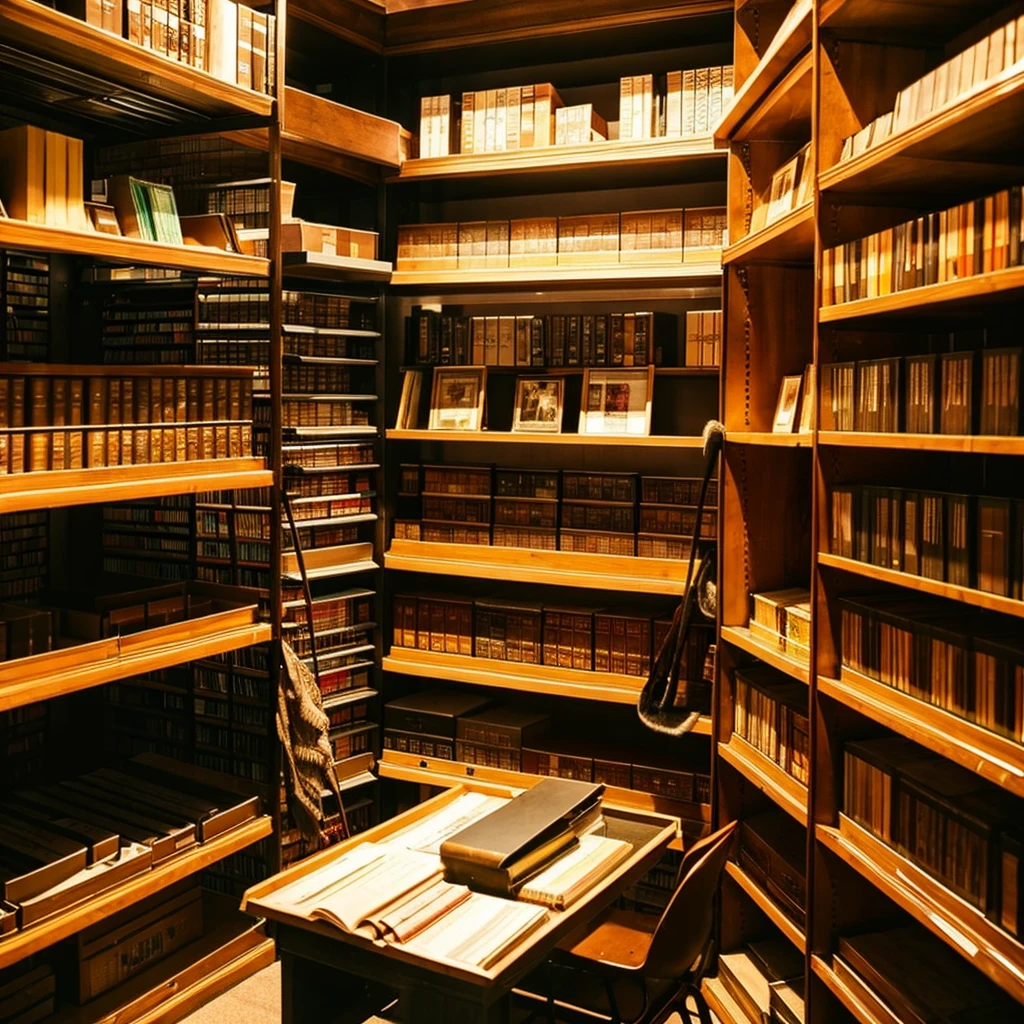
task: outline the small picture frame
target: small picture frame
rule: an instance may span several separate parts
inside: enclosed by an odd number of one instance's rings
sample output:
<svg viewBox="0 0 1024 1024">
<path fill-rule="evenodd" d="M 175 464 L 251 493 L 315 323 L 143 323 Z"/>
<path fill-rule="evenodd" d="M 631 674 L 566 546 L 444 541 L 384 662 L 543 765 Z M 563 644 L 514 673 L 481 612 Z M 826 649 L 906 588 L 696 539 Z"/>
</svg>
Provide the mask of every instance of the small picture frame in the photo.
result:
<svg viewBox="0 0 1024 1024">
<path fill-rule="evenodd" d="M 654 366 L 635 369 L 585 369 L 579 424 L 579 434 L 646 436 L 650 434 L 654 371 Z"/>
<path fill-rule="evenodd" d="M 772 428 L 772 433 L 791 433 L 795 431 L 798 423 L 797 415 L 804 375 L 783 376 L 774 420 Z"/>
<path fill-rule="evenodd" d="M 814 364 L 808 364 L 804 373 L 800 408 L 799 433 L 804 434 L 813 432 L 815 428 L 815 396 L 816 388 L 815 384 L 816 376 Z"/>
<path fill-rule="evenodd" d="M 482 366 L 434 368 L 429 425 L 429 430 L 478 431 L 482 429 L 486 388 L 487 368 Z"/>
<path fill-rule="evenodd" d="M 814 163 L 811 157 L 811 143 L 808 143 L 800 152 L 798 156 L 800 161 L 799 182 L 795 199 L 794 208 L 797 209 L 809 203 L 813 199 L 814 173 Z"/>
<path fill-rule="evenodd" d="M 396 429 L 414 429 L 418 426 L 420 401 L 424 373 L 420 370 L 407 370 L 404 375 L 403 384 L 396 420 Z"/>
<path fill-rule="evenodd" d="M 793 210 L 801 156 L 799 153 L 777 170 L 773 175 L 766 219 L 766 226 L 771 224 Z"/>
<path fill-rule="evenodd" d="M 112 205 L 96 202 L 86 202 L 84 206 L 92 229 L 99 233 L 120 236 L 122 233 L 115 209 Z"/>
<path fill-rule="evenodd" d="M 512 432 L 551 434 L 560 434 L 562 430 L 565 380 L 561 377 L 521 377 L 517 379 Z"/>
</svg>

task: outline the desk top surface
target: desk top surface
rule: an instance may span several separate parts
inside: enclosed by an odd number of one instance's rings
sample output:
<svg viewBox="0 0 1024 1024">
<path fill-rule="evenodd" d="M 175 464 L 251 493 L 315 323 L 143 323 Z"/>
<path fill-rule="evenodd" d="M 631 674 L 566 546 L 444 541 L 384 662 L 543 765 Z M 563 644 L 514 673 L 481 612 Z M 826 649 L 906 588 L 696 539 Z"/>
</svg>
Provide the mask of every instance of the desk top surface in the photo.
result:
<svg viewBox="0 0 1024 1024">
<path fill-rule="evenodd" d="M 476 787 L 471 784 L 455 787 L 374 828 L 316 854 L 273 877 L 248 889 L 243 897 L 242 909 L 342 944 L 375 953 L 384 961 L 391 961 L 394 970 L 401 970 L 402 965 L 483 988 L 509 989 L 569 933 L 597 916 L 658 861 L 678 832 L 678 820 L 656 813 L 603 805 L 608 835 L 632 843 L 633 851 L 616 868 L 565 910 L 549 910 L 547 919 L 514 950 L 488 970 L 447 962 L 435 961 L 397 945 L 376 943 L 368 934 L 346 932 L 329 924 L 285 912 L 265 900 L 287 885 L 324 866 L 362 842 L 382 841 L 450 804 L 463 793 Z"/>
</svg>

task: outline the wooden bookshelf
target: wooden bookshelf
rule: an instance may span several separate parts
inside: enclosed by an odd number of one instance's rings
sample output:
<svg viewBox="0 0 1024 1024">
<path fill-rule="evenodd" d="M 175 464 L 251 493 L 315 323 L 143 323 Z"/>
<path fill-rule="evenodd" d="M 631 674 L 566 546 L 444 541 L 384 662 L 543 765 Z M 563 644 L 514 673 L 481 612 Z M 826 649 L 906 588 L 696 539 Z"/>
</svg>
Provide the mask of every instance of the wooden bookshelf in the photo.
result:
<svg viewBox="0 0 1024 1024">
<path fill-rule="evenodd" d="M 3 679 L 0 683 L 0 712 L 144 673 L 203 658 L 207 658 L 271 639 L 270 625 L 256 621 L 256 604 L 130 634 L 77 645 L 3 663 Z"/>
<path fill-rule="evenodd" d="M 695 287 L 721 283 L 721 267 L 715 263 L 699 264 L 633 265 L 616 263 L 602 266 L 566 267 L 519 269 L 426 271 L 395 271 L 390 282 L 395 287 L 447 290 L 491 289 L 495 290 L 517 286 L 532 289 L 554 290 L 559 288 L 592 287 L 687 284 Z"/>
<path fill-rule="evenodd" d="M 723 626 L 721 630 L 721 638 L 726 641 L 794 679 L 805 684 L 809 682 L 810 670 L 808 664 L 800 662 L 788 657 L 776 646 L 770 646 L 751 633 L 748 628 L 740 626 Z"/>
<path fill-rule="evenodd" d="M 228 118 L 250 115 L 269 117 L 273 108 L 273 97 L 227 82 L 62 13 L 30 0 L 3 0 L 0 4 L 0 40 L 88 77 L 103 79 L 126 99 L 134 95 L 155 99 L 179 107 L 199 116 Z"/>
<path fill-rule="evenodd" d="M 903 0 L 892 3 L 880 3 L 876 0 L 823 0 L 820 7 L 819 25 L 842 38 L 848 36 L 874 42 L 886 42 L 894 39 L 906 39 L 908 35 L 923 35 L 929 41 L 935 38 L 947 38 L 1005 6 L 1000 0 L 981 0 L 967 4 L 957 3 L 943 3 L 929 6 Z"/>
<path fill-rule="evenodd" d="M 527 664 L 483 658 L 446 654 L 393 646 L 381 664 L 384 669 L 399 675 L 423 677 L 480 686 L 618 704 L 635 705 L 647 677 L 564 668 L 555 666 Z M 695 735 L 711 735 L 710 717 L 703 717 L 693 731 Z"/>
<path fill-rule="evenodd" d="M 477 783 L 489 784 L 504 789 L 526 790 L 542 780 L 542 776 L 404 753 L 385 749 L 377 766 L 381 776 L 439 788 L 450 788 L 471 777 Z M 635 790 L 606 786 L 602 799 L 610 805 L 648 811 L 700 821 L 707 821 L 710 817 L 709 805 L 681 802 Z"/>
<path fill-rule="evenodd" d="M 0 939 L 0 969 L 41 951 L 184 878 L 188 877 L 270 835 L 273 830 L 272 819 L 265 815 L 168 859 L 158 865 L 88 899 L 67 910 L 55 914 L 36 924 Z"/>
<path fill-rule="evenodd" d="M 811 262 L 814 254 L 814 203 L 808 203 L 790 212 L 771 225 L 742 239 L 728 247 L 723 253 L 723 264 L 741 264 L 756 261 L 779 262 Z"/>
<path fill-rule="evenodd" d="M 332 282 L 373 282 L 388 283 L 392 278 L 392 263 L 380 260 L 372 260 L 314 252 L 284 252 L 282 256 L 282 267 L 286 278 L 293 279 Z"/>
<path fill-rule="evenodd" d="M 968 604 L 991 611 L 1024 618 L 1024 602 L 974 589 L 897 571 L 826 553 L 818 553 L 818 565 L 852 574 L 860 577 L 894 585 Z"/>
<path fill-rule="evenodd" d="M 734 143 L 743 143 L 753 141 L 801 141 L 807 138 L 810 129 L 813 81 L 813 55 L 808 52 L 801 57 L 766 94 L 761 102 L 731 136 Z"/>
<path fill-rule="evenodd" d="M 760 886 L 749 877 L 737 863 L 728 860 L 725 867 L 725 873 L 757 906 L 780 932 L 802 953 L 806 953 L 806 938 L 804 933 L 777 905 Z"/>
<path fill-rule="evenodd" d="M 902 734 L 1019 796 L 1024 796 L 1024 750 L 1021 745 L 946 711 L 844 667 L 840 680 L 818 675 L 818 692 L 850 707 L 895 732 Z"/>
<path fill-rule="evenodd" d="M 1024 454 L 1024 438 L 1016 436 L 921 434 L 860 432 L 854 431 L 819 431 L 818 436 L 818 445 L 841 448 L 872 448 L 914 451 L 928 451 L 983 455 L 1001 455 L 1018 456 Z"/>
<path fill-rule="evenodd" d="M 1024 973 L 1018 965 L 1024 962 L 1024 946 L 985 917 L 984 913 L 952 893 L 933 877 L 848 818 L 841 816 L 838 828 L 818 825 L 815 833 L 824 847 L 845 861 L 927 929 L 960 953 L 970 951 L 973 964 L 1017 1000 L 1024 1002 Z"/>
<path fill-rule="evenodd" d="M 272 475 L 262 458 L 237 458 L 133 465 L 76 470 L 45 471 L 20 474 L 10 474 L 0 477 L 0 513 L 64 507 L 89 503 L 121 501 L 235 488 L 254 488 L 271 486 Z"/>
<path fill-rule="evenodd" d="M 684 589 L 687 563 L 678 561 L 580 553 L 471 545 L 441 544 L 394 539 L 385 555 L 385 569 L 479 579 L 531 582 L 560 586 L 633 593 L 680 595 Z"/>
<path fill-rule="evenodd" d="M 854 989 L 841 979 L 823 957 L 815 954 L 811 956 L 811 968 L 813 972 L 842 1004 L 859 1024 L 891 1024 L 893 1019 L 892 1013 L 876 994 L 866 987 Z"/>
<path fill-rule="evenodd" d="M 0 218 L 0 248 L 24 250 L 43 253 L 73 253 L 99 262 L 160 267 L 205 274 L 231 274 L 252 277 L 268 277 L 270 263 L 266 259 L 197 246 L 179 246 L 133 238 Z M 23 0 L 26 6 L 36 7 L 48 13 L 54 13 L 33 0 Z"/>
<path fill-rule="evenodd" d="M 738 735 L 732 735 L 727 743 L 718 743 L 718 755 L 802 825 L 807 825 L 807 788 Z"/>
<path fill-rule="evenodd" d="M 478 431 L 449 431 L 422 429 L 391 428 L 386 431 L 387 440 L 422 442 L 508 444 L 521 445 L 576 445 L 590 447 L 688 448 L 699 449 L 704 445 L 701 437 L 620 435 L 594 435 L 567 433 L 547 435 L 484 430 Z"/>
<path fill-rule="evenodd" d="M 726 439 L 727 444 L 757 447 L 788 448 L 804 448 L 809 449 L 813 444 L 813 433 L 776 433 L 761 431 L 750 431 L 734 430 L 727 432 Z"/>
</svg>

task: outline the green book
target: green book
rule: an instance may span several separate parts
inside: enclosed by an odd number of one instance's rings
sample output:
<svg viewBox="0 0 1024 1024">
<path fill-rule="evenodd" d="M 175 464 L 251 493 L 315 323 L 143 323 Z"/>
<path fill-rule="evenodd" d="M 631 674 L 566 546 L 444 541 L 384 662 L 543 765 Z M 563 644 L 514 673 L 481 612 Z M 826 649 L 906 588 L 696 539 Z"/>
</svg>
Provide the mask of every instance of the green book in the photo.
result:
<svg viewBox="0 0 1024 1024">
<path fill-rule="evenodd" d="M 153 220 L 156 240 L 168 244 L 183 245 L 183 238 L 173 190 L 169 185 L 145 183 L 145 187 Z"/>
<path fill-rule="evenodd" d="M 154 221 L 147 195 L 145 183 L 130 177 L 129 183 L 139 231 L 139 237 L 153 241 L 157 240 Z"/>
</svg>

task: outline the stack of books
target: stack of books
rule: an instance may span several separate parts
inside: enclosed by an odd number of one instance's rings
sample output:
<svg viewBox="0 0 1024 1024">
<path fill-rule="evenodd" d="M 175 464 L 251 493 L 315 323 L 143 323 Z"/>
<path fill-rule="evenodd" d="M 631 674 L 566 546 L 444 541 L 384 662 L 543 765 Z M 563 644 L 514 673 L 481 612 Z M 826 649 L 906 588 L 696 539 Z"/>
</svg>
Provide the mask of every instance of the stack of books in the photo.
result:
<svg viewBox="0 0 1024 1024">
<path fill-rule="evenodd" d="M 794 682 L 774 669 L 764 665 L 735 670 L 733 731 L 805 786 L 809 779 L 809 740 L 808 695 L 806 686 Z"/>
</svg>

